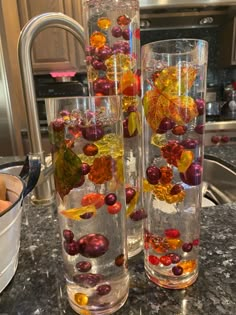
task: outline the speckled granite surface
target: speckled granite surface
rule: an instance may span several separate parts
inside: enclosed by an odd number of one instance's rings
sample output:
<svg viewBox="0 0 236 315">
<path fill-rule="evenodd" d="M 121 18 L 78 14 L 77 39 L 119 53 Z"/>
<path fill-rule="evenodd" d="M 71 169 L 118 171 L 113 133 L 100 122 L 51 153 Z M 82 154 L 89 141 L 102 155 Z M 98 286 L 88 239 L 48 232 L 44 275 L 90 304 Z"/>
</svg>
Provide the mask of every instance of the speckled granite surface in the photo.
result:
<svg viewBox="0 0 236 315">
<path fill-rule="evenodd" d="M 195 284 L 184 290 L 169 290 L 158 287 L 149 281 L 145 275 L 143 267 L 142 253 L 131 259 L 129 264 L 131 280 L 129 297 L 125 305 L 115 314 L 120 315 L 213 315 L 236 315 L 236 279 L 235 272 L 236 250 L 236 203 L 205 208 L 202 210 L 201 238 L 200 271 L 198 279 Z M 71 315 L 75 314 L 67 302 L 65 290 L 65 283 L 63 277 L 63 266 L 55 207 L 31 206 L 26 198 L 24 209 L 21 238 L 21 246 L 18 269 L 13 279 L 6 289 L 0 295 L 0 315 Z M 224 147 L 216 149 L 212 148 L 204 150 L 207 154 L 216 155 L 236 166 L 236 148 Z M 0 159 L 0 163 L 5 161 Z"/>
</svg>

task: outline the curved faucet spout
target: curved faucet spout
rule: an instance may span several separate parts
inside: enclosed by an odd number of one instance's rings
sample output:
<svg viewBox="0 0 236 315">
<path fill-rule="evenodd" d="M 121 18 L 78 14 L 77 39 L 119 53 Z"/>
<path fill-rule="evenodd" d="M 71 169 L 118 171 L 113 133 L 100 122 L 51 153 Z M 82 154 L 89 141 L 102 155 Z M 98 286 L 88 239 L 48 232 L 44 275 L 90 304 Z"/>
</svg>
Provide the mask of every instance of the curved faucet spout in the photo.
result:
<svg viewBox="0 0 236 315">
<path fill-rule="evenodd" d="M 76 37 L 83 48 L 85 44 L 84 28 L 77 22 L 75 20 L 64 14 L 60 13 L 49 12 L 34 17 L 25 25 L 21 32 L 18 43 L 18 56 L 21 74 L 26 110 L 28 130 L 28 134 L 30 145 L 31 153 L 35 153 L 40 154 L 42 163 L 44 163 L 44 154 L 42 145 L 36 100 L 31 60 L 31 51 L 32 43 L 36 36 L 43 30 L 49 27 L 59 27 L 69 32 Z M 38 199 L 47 200 L 47 195 L 51 194 L 50 187 L 41 187 L 38 191 L 36 198 Z"/>
</svg>

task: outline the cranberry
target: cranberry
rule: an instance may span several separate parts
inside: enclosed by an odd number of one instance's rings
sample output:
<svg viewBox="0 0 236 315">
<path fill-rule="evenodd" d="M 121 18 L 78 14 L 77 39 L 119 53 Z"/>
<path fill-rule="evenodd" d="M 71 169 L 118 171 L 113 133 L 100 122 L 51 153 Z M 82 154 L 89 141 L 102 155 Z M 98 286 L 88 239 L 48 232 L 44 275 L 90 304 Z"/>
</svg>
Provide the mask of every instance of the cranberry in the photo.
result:
<svg viewBox="0 0 236 315">
<path fill-rule="evenodd" d="M 99 140 L 103 137 L 104 133 L 103 127 L 94 125 L 94 126 L 89 127 L 85 128 L 82 129 L 82 134 L 85 139 L 91 141 L 95 141 Z"/>
<path fill-rule="evenodd" d="M 182 246 L 182 250 L 185 252 L 190 252 L 192 250 L 193 244 L 191 243 L 184 243 Z"/>
<path fill-rule="evenodd" d="M 173 264 L 174 264 L 178 263 L 181 259 L 181 258 L 178 254 L 172 253 L 168 253 L 170 254 L 166 255 L 170 257 Z"/>
<path fill-rule="evenodd" d="M 117 38 L 121 36 L 122 34 L 122 29 L 118 26 L 114 26 L 111 31 L 113 37 Z"/>
<path fill-rule="evenodd" d="M 103 285 L 98 286 L 96 290 L 98 295 L 107 295 L 111 290 L 111 286 L 107 284 L 103 284 Z"/>
<path fill-rule="evenodd" d="M 104 200 L 107 205 L 114 205 L 117 200 L 117 196 L 113 193 L 110 193 L 106 195 Z"/>
<path fill-rule="evenodd" d="M 183 189 L 183 187 L 179 184 L 175 184 L 170 191 L 170 194 L 173 195 L 179 194 Z"/>
<path fill-rule="evenodd" d="M 94 60 L 92 63 L 93 68 L 96 70 L 104 70 L 105 72 L 106 68 L 106 67 L 103 61 L 98 60 Z"/>
<path fill-rule="evenodd" d="M 78 274 L 74 275 L 73 280 L 74 282 L 78 284 L 82 287 L 87 288 L 91 288 L 96 286 L 102 278 L 102 276 L 98 274 L 95 274 L 90 273 L 86 274 Z"/>
<path fill-rule="evenodd" d="M 127 111 L 128 113 L 132 112 L 136 112 L 137 111 L 137 107 L 133 105 L 132 105 L 128 107 Z"/>
<path fill-rule="evenodd" d="M 109 47 L 107 46 L 105 46 L 101 48 L 96 51 L 96 53 L 97 57 L 101 60 L 105 60 L 109 58 L 112 54 L 112 49 Z"/>
<path fill-rule="evenodd" d="M 87 212 L 82 215 L 80 215 L 80 218 L 85 219 L 89 219 L 95 214 L 92 212 Z"/>
<path fill-rule="evenodd" d="M 63 229 L 63 236 L 66 241 L 67 242 L 69 243 L 73 241 L 74 237 L 74 233 L 70 230 L 69 229 L 65 229 L 64 231 Z"/>
<path fill-rule="evenodd" d="M 180 173 L 180 176 L 183 181 L 184 182 L 189 185 L 194 186 L 198 185 L 201 183 L 202 177 L 202 168 L 201 164 L 197 162 L 193 162 L 190 166 L 185 173 Z"/>
<path fill-rule="evenodd" d="M 160 260 L 159 259 L 159 258 L 153 255 L 149 255 L 148 258 L 149 263 L 151 263 L 153 265 L 158 265 Z"/>
<path fill-rule="evenodd" d="M 101 256 L 105 254 L 107 251 L 109 247 L 109 240 L 104 236 L 100 234 L 94 234 L 93 233 L 85 235 L 78 240 L 77 243 L 79 247 L 79 252 L 82 256 L 90 258 L 96 258 Z"/>
<path fill-rule="evenodd" d="M 145 213 L 144 209 L 141 209 L 137 210 L 131 213 L 130 215 L 130 219 L 133 221 L 139 221 L 145 219 L 147 216 L 146 211 Z"/>
<path fill-rule="evenodd" d="M 196 99 L 195 103 L 196 101 L 196 103 L 199 116 L 204 114 L 205 108 L 205 101 L 202 99 Z"/>
<path fill-rule="evenodd" d="M 90 168 L 89 164 L 85 163 L 82 163 L 81 168 L 82 175 L 86 175 L 90 172 Z"/>
<path fill-rule="evenodd" d="M 177 125 L 179 126 L 175 126 L 172 130 L 172 133 L 175 135 L 182 135 L 186 133 L 187 129 L 187 127 L 182 125 Z"/>
<path fill-rule="evenodd" d="M 194 239 L 192 243 L 194 247 L 195 246 L 198 246 L 199 244 L 199 239 Z"/>
<path fill-rule="evenodd" d="M 172 269 L 173 274 L 177 276 L 180 276 L 183 272 L 183 268 L 180 266 L 174 266 Z"/>
<path fill-rule="evenodd" d="M 123 136 L 126 138 L 130 138 L 136 136 L 138 133 L 137 129 L 132 133 L 134 134 L 130 134 L 128 128 L 128 118 L 126 118 L 123 122 Z"/>
<path fill-rule="evenodd" d="M 60 114 L 62 117 L 66 116 L 70 116 L 70 112 L 67 110 L 62 110 L 60 113 Z"/>
<path fill-rule="evenodd" d="M 79 247 L 76 241 L 73 240 L 72 242 L 68 243 L 65 241 L 64 244 L 64 248 L 67 254 L 73 256 L 79 253 Z"/>
<path fill-rule="evenodd" d="M 130 38 L 130 33 L 129 29 L 125 29 L 122 33 L 122 37 L 126 40 L 129 40 Z"/>
<path fill-rule="evenodd" d="M 166 256 L 161 256 L 160 258 L 160 262 L 165 266 L 169 266 L 172 262 L 171 258 L 169 256 L 165 255 Z"/>
<path fill-rule="evenodd" d="M 122 207 L 122 204 L 119 202 L 115 202 L 114 204 L 107 207 L 107 211 L 111 214 L 115 214 L 119 213 Z"/>
<path fill-rule="evenodd" d="M 135 195 L 136 193 L 135 189 L 134 189 L 131 187 L 127 187 L 126 189 L 125 187 L 126 199 L 126 203 L 129 204 Z"/>
<path fill-rule="evenodd" d="M 204 124 L 200 124 L 196 126 L 194 130 L 195 130 L 195 132 L 199 134 L 203 134 L 204 132 Z"/>
<path fill-rule="evenodd" d="M 161 177 L 161 172 L 159 168 L 153 165 L 147 168 L 146 173 L 147 179 L 149 183 L 154 185 L 158 183 L 158 182 Z"/>
<path fill-rule="evenodd" d="M 125 258 L 124 254 L 122 254 L 118 255 L 115 259 L 115 265 L 119 267 L 123 265 L 124 265 L 125 259 Z"/>
<path fill-rule="evenodd" d="M 88 261 L 81 261 L 76 264 L 76 269 L 77 267 L 78 271 L 83 272 L 88 272 L 90 270 L 92 266 L 90 262 Z"/>
<path fill-rule="evenodd" d="M 52 129 L 57 132 L 64 130 L 64 121 L 61 117 L 60 119 L 57 119 L 51 122 Z"/>
<path fill-rule="evenodd" d="M 170 228 L 171 229 L 166 229 L 165 232 L 166 237 L 171 238 L 178 238 L 180 235 L 180 233 L 178 229 L 174 229 Z"/>
<path fill-rule="evenodd" d="M 164 133 L 173 128 L 175 124 L 172 120 L 166 117 L 167 118 L 163 118 L 162 121 L 161 121 L 157 131 L 157 133 Z"/>
<path fill-rule="evenodd" d="M 196 147 L 198 144 L 198 140 L 196 139 L 186 139 L 185 141 L 184 139 L 181 143 L 182 146 L 183 144 L 184 148 L 188 149 L 192 149 L 196 148 Z"/>
</svg>

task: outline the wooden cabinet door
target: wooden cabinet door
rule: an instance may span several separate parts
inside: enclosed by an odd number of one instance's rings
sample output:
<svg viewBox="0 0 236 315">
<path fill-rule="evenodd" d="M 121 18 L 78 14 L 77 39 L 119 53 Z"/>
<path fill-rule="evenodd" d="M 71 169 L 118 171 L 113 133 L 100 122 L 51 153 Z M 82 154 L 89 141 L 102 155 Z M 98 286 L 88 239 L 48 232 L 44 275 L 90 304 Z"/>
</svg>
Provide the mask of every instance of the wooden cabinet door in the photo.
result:
<svg viewBox="0 0 236 315">
<path fill-rule="evenodd" d="M 84 54 L 84 48 L 81 47 L 75 37 L 68 32 L 57 27 L 49 27 L 38 34 L 33 42 L 32 49 L 32 64 L 34 73 L 48 73 L 51 71 L 73 71 L 80 72 L 85 71 Z M 21 28 L 33 17 L 40 14 L 48 12 L 61 12 L 73 18 L 76 16 L 77 21 L 81 23 L 80 19 L 82 15 L 81 8 L 81 0 L 42 0 L 38 1 L 32 0 L 18 0 L 18 8 Z M 75 9 L 81 12 L 74 12 Z"/>
<path fill-rule="evenodd" d="M 235 17 L 230 20 L 221 28 L 220 33 L 219 44 L 220 42 L 219 51 L 219 65 L 222 67 L 236 66 L 236 17 Z"/>
<path fill-rule="evenodd" d="M 236 17 L 234 17 L 233 21 L 233 25 L 232 40 L 232 65 L 236 65 Z"/>
</svg>

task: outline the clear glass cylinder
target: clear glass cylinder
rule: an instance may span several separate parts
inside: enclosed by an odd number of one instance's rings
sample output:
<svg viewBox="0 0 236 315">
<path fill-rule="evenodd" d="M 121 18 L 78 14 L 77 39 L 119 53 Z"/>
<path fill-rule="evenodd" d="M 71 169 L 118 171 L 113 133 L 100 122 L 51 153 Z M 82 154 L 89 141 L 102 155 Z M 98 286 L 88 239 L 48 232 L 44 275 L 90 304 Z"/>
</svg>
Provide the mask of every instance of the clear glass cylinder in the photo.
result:
<svg viewBox="0 0 236 315">
<path fill-rule="evenodd" d="M 142 175 L 141 168 L 141 129 L 140 68 L 140 38 L 139 15 L 139 2 L 136 0 L 84 0 L 84 27 L 87 40 L 86 55 L 87 69 L 90 95 L 111 95 L 115 94 L 121 96 L 121 101 L 123 125 L 125 167 L 127 226 L 128 248 L 128 253 L 129 257 L 133 256 L 141 251 L 143 243 L 142 235 L 142 222 L 146 215 L 142 207 L 141 198 Z"/>
<path fill-rule="evenodd" d="M 155 283 L 166 288 L 177 289 L 190 286 L 198 277 L 199 252 L 200 216 L 202 193 L 202 181 L 204 149 L 205 100 L 208 50 L 208 43 L 202 40 L 188 39 L 175 39 L 149 43 L 142 47 L 142 76 L 143 96 L 142 100 L 144 116 L 143 121 L 143 167 L 144 207 L 147 211 L 148 215 L 145 221 L 144 237 L 145 257 L 145 269 L 148 277 Z"/>
<path fill-rule="evenodd" d="M 123 153 L 123 129 L 121 117 L 120 102 L 119 96 L 60 98 L 48 99 L 46 103 L 46 109 L 53 155 L 54 175 L 58 213 L 62 243 L 62 253 L 64 262 L 67 290 L 70 306 L 79 314 L 111 314 L 121 307 L 125 302 L 128 296 L 129 284 L 129 277 L 127 267 L 128 258 L 126 228 L 126 214 Z"/>
</svg>

